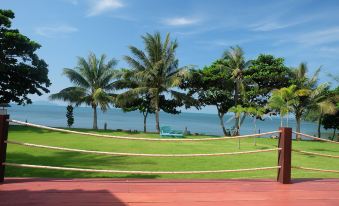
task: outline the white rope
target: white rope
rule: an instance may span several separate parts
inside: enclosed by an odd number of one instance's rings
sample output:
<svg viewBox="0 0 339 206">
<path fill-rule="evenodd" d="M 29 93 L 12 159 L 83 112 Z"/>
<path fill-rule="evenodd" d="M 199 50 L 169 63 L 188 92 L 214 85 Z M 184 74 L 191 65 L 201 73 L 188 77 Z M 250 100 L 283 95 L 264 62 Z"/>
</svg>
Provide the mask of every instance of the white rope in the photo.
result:
<svg viewBox="0 0 339 206">
<path fill-rule="evenodd" d="M 239 172 L 253 171 L 264 170 L 278 169 L 282 167 L 278 166 L 268 167 L 254 168 L 242 169 L 226 170 L 222 170 L 200 171 L 135 171 L 113 170 L 93 169 L 75 168 L 61 167 L 51 166 L 33 165 L 27 164 L 5 163 L 3 163 L 3 165 L 16 167 L 27 168 L 52 169 L 50 170 L 54 170 L 73 171 L 84 172 L 90 172 L 107 173 L 111 173 L 132 174 L 196 174 L 217 173 Z"/>
<path fill-rule="evenodd" d="M 294 151 L 300 153 L 313 155 L 320 156 L 328 157 L 333 158 L 339 158 L 339 156 L 332 155 L 326 154 L 317 153 L 313 152 L 304 151 L 292 149 L 292 151 Z"/>
<path fill-rule="evenodd" d="M 294 132 L 292 133 L 299 135 L 307 137 L 313 139 L 322 141 L 331 142 L 332 143 L 339 144 L 339 142 L 334 141 L 330 140 L 317 137 L 302 133 L 292 131 Z"/>
<path fill-rule="evenodd" d="M 327 170 L 323 169 L 311 168 L 296 166 L 292 166 L 292 168 L 304 170 L 316 171 L 320 172 L 335 173 L 339 173 L 339 170 Z"/>
<path fill-rule="evenodd" d="M 131 140 L 135 140 L 156 141 L 202 141 L 217 140 L 234 139 L 243 138 L 247 138 L 257 136 L 262 136 L 271 134 L 280 133 L 280 131 L 275 131 L 258 134 L 254 134 L 238 136 L 227 137 L 209 138 L 198 138 L 194 139 L 190 138 L 176 139 L 172 139 L 152 138 L 130 137 L 124 136 L 106 135 L 102 134 L 90 133 L 75 131 L 57 128 L 50 127 L 36 124 L 28 123 L 16 120 L 8 120 L 11 122 L 15 123 L 32 127 L 44 129 L 48 130 L 61 132 L 68 133 L 83 135 L 99 137 L 110 138 L 122 139 Z"/>
<path fill-rule="evenodd" d="M 265 152 L 278 151 L 282 149 L 280 148 L 266 149 L 262 150 L 258 150 L 239 152 L 218 153 L 204 154 L 149 154 L 129 153 L 111 152 L 99 151 L 85 150 L 68 148 L 43 145 L 28 143 L 19 142 L 15 141 L 7 140 L 6 143 L 19 145 L 31 147 L 41 148 L 57 150 L 66 151 L 85 153 L 88 153 L 102 155 L 125 156 L 134 156 L 155 157 L 188 157 L 209 156 L 220 156 L 229 155 L 248 154 Z"/>
</svg>

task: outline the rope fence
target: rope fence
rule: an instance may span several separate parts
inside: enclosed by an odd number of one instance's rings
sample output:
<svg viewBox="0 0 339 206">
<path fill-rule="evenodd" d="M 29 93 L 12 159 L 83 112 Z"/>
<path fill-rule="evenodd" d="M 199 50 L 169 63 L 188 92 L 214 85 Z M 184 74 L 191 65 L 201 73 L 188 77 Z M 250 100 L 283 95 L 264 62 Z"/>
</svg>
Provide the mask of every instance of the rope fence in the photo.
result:
<svg viewBox="0 0 339 206">
<path fill-rule="evenodd" d="M 226 170 L 221 170 L 199 171 L 135 171 L 113 170 L 94 169 L 74 168 L 65 167 L 47 166 L 37 165 L 23 164 L 9 163 L 5 162 L 7 163 L 3 163 L 3 165 L 15 167 L 26 168 L 48 169 L 55 170 L 69 171 L 86 172 L 107 173 L 111 173 L 132 174 L 198 174 L 219 173 L 240 172 L 267 170 L 278 169 L 282 167 L 278 166 L 267 167 L 253 168 L 242 169 Z"/>
<path fill-rule="evenodd" d="M 230 155 L 249 154 L 266 152 L 277 151 L 281 150 L 281 148 L 266 149 L 262 150 L 258 150 L 239 152 L 214 153 L 206 154 L 152 154 L 130 153 L 112 152 L 98 151 L 88 150 L 76 149 L 61 147 L 43 145 L 28 143 L 7 140 L 6 143 L 30 147 L 41 148 L 56 150 L 75 152 L 86 153 L 101 155 L 122 156 L 132 156 L 153 157 L 190 157 L 211 156 L 221 156 Z"/>
<path fill-rule="evenodd" d="M 334 141 L 326 139 L 321 138 L 306 134 L 297 132 L 292 131 L 294 132 L 291 132 L 297 135 L 300 135 L 306 137 L 316 140 L 318 140 L 332 143 L 339 144 L 339 142 Z"/>
<path fill-rule="evenodd" d="M 152 138 L 132 137 L 124 136 L 120 136 L 101 134 L 91 133 L 76 131 L 50 127 L 36 124 L 28 123 L 16 120 L 9 120 L 9 122 L 12 122 L 18 124 L 37 128 L 66 133 L 82 135 L 99 137 L 108 138 L 122 139 L 131 140 L 135 140 L 156 141 L 204 141 L 219 140 L 234 139 L 245 138 L 263 136 L 273 134 L 280 133 L 280 131 L 275 131 L 257 134 L 244 135 L 238 136 L 226 137 L 206 138 L 194 138 L 174 139 L 170 139 Z"/>
<path fill-rule="evenodd" d="M 21 168 L 29 168 L 55 170 L 65 171 L 82 172 L 108 173 L 125 174 L 143 174 L 150 175 L 154 174 L 158 175 L 167 174 L 199 174 L 220 173 L 243 172 L 269 170 L 278 169 L 277 181 L 284 184 L 291 183 L 291 168 L 311 171 L 333 173 L 339 173 L 339 170 L 333 170 L 312 168 L 297 166 L 291 166 L 291 157 L 292 151 L 298 153 L 333 158 L 339 158 L 337 155 L 323 154 L 315 152 L 304 151 L 291 148 L 292 142 L 292 134 L 300 135 L 309 138 L 316 140 L 338 144 L 339 142 L 320 138 L 310 135 L 297 132 L 293 132 L 291 128 L 281 128 L 277 131 L 273 131 L 264 133 L 256 134 L 243 135 L 228 137 L 193 138 L 175 139 L 125 136 L 120 136 L 87 132 L 77 131 L 59 128 L 55 128 L 42 125 L 24 122 L 16 120 L 10 120 L 9 117 L 3 116 L 1 120 L 3 125 L 8 126 L 8 122 L 46 130 L 71 134 L 90 136 L 94 137 L 109 138 L 124 140 L 133 140 L 156 141 L 168 142 L 179 141 L 207 141 L 220 140 L 237 139 L 270 135 L 279 133 L 278 145 L 282 145 L 276 148 L 236 152 L 227 152 L 200 154 L 148 154 L 138 153 L 120 152 L 100 151 L 53 146 L 38 144 L 8 140 L 6 136 L 8 131 L 3 130 L 4 133 L 0 137 L 4 145 L 9 144 L 37 148 L 48 149 L 62 151 L 101 155 L 120 156 L 151 157 L 194 157 L 219 156 L 249 154 L 254 154 L 267 152 L 278 151 L 278 166 L 237 169 L 216 170 L 194 171 L 138 171 L 103 169 L 80 168 L 57 166 L 35 165 L 29 164 L 9 163 L 4 160 L 0 162 L 0 166 L 7 166 Z M 4 175 L 2 175 L 0 181 L 3 182 Z"/>
<path fill-rule="evenodd" d="M 304 154 L 306 154 L 320 156 L 334 158 L 339 158 L 339 156 L 334 155 L 324 154 L 312 152 L 304 151 L 293 149 L 292 150 L 292 151 Z"/>
<path fill-rule="evenodd" d="M 339 173 L 339 170 L 330 170 L 324 169 L 312 168 L 297 166 L 292 166 L 292 168 L 304 170 L 315 171 L 329 173 Z"/>
</svg>

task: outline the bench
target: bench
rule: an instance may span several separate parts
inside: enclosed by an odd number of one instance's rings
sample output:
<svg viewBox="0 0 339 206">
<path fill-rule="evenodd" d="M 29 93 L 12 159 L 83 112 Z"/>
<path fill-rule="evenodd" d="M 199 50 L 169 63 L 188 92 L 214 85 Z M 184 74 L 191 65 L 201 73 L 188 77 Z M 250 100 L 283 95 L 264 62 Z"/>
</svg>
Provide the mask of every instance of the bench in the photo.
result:
<svg viewBox="0 0 339 206">
<path fill-rule="evenodd" d="M 183 132 L 178 130 L 174 130 L 170 128 L 172 127 L 166 126 L 164 126 L 160 128 L 160 136 L 163 137 L 174 137 L 183 138 L 184 136 Z"/>
</svg>

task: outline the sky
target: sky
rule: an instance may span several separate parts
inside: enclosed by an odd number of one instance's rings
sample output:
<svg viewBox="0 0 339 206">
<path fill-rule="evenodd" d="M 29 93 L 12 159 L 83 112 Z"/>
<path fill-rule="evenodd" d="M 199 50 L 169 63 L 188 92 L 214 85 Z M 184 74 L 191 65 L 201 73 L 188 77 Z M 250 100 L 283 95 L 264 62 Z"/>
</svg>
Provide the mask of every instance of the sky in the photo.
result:
<svg viewBox="0 0 339 206">
<path fill-rule="evenodd" d="M 86 57 L 91 51 L 98 55 L 106 54 L 108 58 L 114 58 L 118 60 L 117 68 L 125 68 L 129 66 L 123 61 L 123 56 L 130 54 L 128 46 L 133 45 L 143 49 L 141 36 L 147 33 L 161 32 L 164 36 L 169 31 L 172 38 L 178 40 L 177 56 L 180 66 L 189 65 L 195 65 L 199 68 L 210 64 L 221 56 L 223 52 L 231 46 L 239 45 L 244 49 L 246 58 L 251 59 L 255 58 L 260 54 L 271 54 L 277 57 L 283 57 L 287 66 L 295 67 L 302 62 L 307 62 L 310 75 L 321 66 L 323 71 L 320 75 L 320 81 L 331 81 L 327 74 L 339 75 L 339 1 L 333 0 L 286 0 L 282 1 L 252 0 L 170 0 L 166 1 L 152 0 L 34 0 L 27 1 L 18 0 L 0 0 L 0 9 L 13 9 L 16 17 L 13 22 L 13 28 L 18 28 L 20 32 L 42 45 L 38 52 L 39 56 L 49 64 L 49 77 L 52 83 L 50 89 L 51 93 L 55 93 L 66 87 L 71 85 L 68 79 L 62 75 L 63 68 L 72 68 L 76 66 L 78 56 Z M 48 101 L 48 94 L 41 96 L 31 96 L 33 101 Z M 205 108 L 205 112 L 214 111 L 213 108 Z"/>
</svg>

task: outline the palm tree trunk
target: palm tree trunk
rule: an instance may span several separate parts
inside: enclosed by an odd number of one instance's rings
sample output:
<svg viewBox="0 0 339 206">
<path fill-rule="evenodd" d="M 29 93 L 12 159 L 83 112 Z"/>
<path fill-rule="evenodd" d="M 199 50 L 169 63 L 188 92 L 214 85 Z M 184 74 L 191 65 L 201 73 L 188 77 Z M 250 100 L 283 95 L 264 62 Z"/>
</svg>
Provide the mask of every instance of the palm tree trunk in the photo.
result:
<svg viewBox="0 0 339 206">
<path fill-rule="evenodd" d="M 280 115 L 280 127 L 283 127 L 283 118 L 281 114 Z"/>
<path fill-rule="evenodd" d="M 287 112 L 286 118 L 287 128 L 289 125 L 289 113 Z"/>
<path fill-rule="evenodd" d="M 224 114 L 219 112 L 218 111 L 218 116 L 220 121 L 220 125 L 224 134 L 224 136 L 227 136 L 227 132 L 224 125 L 224 118 L 223 120 Z"/>
<path fill-rule="evenodd" d="M 240 115 L 239 118 L 238 131 L 238 135 L 240 135 L 240 130 L 241 126 L 243 123 L 246 117 L 246 113 L 245 112 L 241 118 L 240 119 Z"/>
<path fill-rule="evenodd" d="M 144 133 L 148 132 L 147 131 L 147 120 L 148 112 L 143 112 L 143 116 L 144 118 L 143 123 Z"/>
<path fill-rule="evenodd" d="M 333 135 L 333 139 L 336 134 L 336 128 L 334 128 Z M 339 142 L 339 135 L 337 135 L 337 142 Z"/>
<path fill-rule="evenodd" d="M 322 113 L 320 113 L 319 116 L 318 120 L 318 124 L 317 127 L 318 125 L 317 130 L 318 134 L 318 138 L 321 138 L 321 127 Z"/>
<path fill-rule="evenodd" d="M 155 113 L 156 117 L 155 115 L 156 119 L 155 117 L 156 121 L 156 129 L 158 133 L 160 133 L 160 129 L 159 116 L 160 109 L 159 104 L 159 95 L 157 94 L 155 98 L 156 98 Z"/>
<path fill-rule="evenodd" d="M 301 120 L 301 116 L 297 115 L 296 116 L 296 124 L 297 122 L 296 128 L 296 132 L 300 133 Z M 298 133 L 296 136 L 296 140 L 298 141 L 301 140 L 301 137 Z"/>
<path fill-rule="evenodd" d="M 256 129 L 257 131 L 256 122 L 256 118 L 254 115 L 254 134 L 258 133 L 257 132 Z M 254 136 L 254 146 L 256 146 L 256 136 Z"/>
<path fill-rule="evenodd" d="M 235 83 L 234 101 L 234 105 L 237 106 L 238 102 L 239 94 L 239 86 L 237 80 Z M 235 114 L 235 126 L 234 126 L 236 130 L 236 131 L 235 135 L 239 135 L 239 118 L 237 114 Z"/>
<path fill-rule="evenodd" d="M 93 110 L 93 129 L 96 130 L 98 129 L 97 124 L 97 106 L 95 105 L 92 106 Z"/>
</svg>

